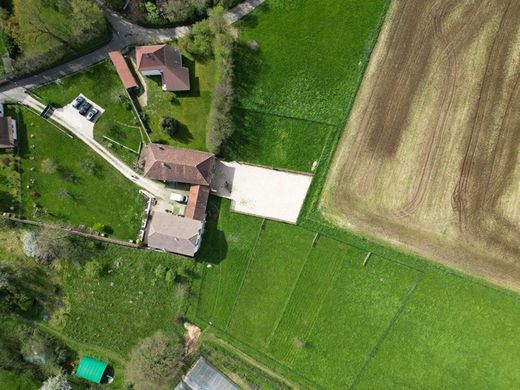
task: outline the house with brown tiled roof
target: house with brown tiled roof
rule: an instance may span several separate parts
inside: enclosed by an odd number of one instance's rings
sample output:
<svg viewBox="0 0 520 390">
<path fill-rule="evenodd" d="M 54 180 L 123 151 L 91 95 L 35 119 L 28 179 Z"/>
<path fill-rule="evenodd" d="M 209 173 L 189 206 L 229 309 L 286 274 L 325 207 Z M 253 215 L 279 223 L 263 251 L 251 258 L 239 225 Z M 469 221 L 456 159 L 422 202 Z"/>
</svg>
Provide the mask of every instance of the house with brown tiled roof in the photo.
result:
<svg viewBox="0 0 520 390">
<path fill-rule="evenodd" d="M 182 65 L 182 56 L 179 50 L 169 45 L 160 45 L 140 46 L 136 48 L 136 58 L 137 68 L 139 72 L 146 76 L 162 76 L 162 88 L 166 91 L 186 91 L 190 90 L 190 80 L 189 69 Z"/>
<path fill-rule="evenodd" d="M 145 178 L 170 182 L 174 182 L 203 185 L 209 186 L 214 173 L 215 163 L 215 157 L 213 154 L 199 151 L 174 147 L 151 143 L 144 149 L 140 160 Z"/>
<path fill-rule="evenodd" d="M 5 150 L 12 150 L 16 147 L 17 141 L 17 132 L 16 121 L 10 117 L 0 117 L 0 149 Z"/>
</svg>

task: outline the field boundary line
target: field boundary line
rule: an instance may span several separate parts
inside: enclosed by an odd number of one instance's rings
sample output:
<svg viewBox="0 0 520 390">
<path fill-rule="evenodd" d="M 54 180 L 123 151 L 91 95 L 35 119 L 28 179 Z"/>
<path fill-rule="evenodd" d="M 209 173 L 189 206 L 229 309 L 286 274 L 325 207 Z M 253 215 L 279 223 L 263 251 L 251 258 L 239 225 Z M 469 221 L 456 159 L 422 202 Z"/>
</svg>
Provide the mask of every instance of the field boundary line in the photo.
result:
<svg viewBox="0 0 520 390">
<path fill-rule="evenodd" d="M 358 383 L 369 364 L 373 358 L 377 353 L 396 322 L 398 318 L 404 309 L 410 298 L 413 293 L 426 273 L 420 272 L 416 279 L 405 295 L 396 311 L 384 330 L 382 334 L 372 349 L 369 353 L 365 361 L 360 369 L 354 378 L 348 389 L 354 389 Z"/>
<path fill-rule="evenodd" d="M 364 252 L 372 252 L 372 256 L 377 256 L 383 260 L 392 262 L 399 265 L 413 270 L 422 273 L 425 271 L 418 268 L 389 257 L 379 254 L 377 250 L 364 248 L 345 241 L 330 234 L 326 233 L 323 229 L 326 228 L 335 229 L 341 232 L 350 232 L 347 230 L 343 230 L 339 228 L 332 225 L 325 224 L 317 220 L 311 219 L 310 216 L 307 220 L 318 225 L 318 229 L 313 229 L 304 225 L 297 225 L 303 228 L 310 231 L 317 231 L 323 236 L 329 239 L 333 240 L 346 246 L 360 250 Z M 369 245 L 372 241 L 366 240 Z M 377 245 L 377 242 L 373 242 L 373 243 Z"/>
<path fill-rule="evenodd" d="M 288 295 L 286 300 L 283 306 L 283 309 L 279 317 L 275 323 L 273 330 L 269 336 L 267 342 L 265 349 L 268 350 L 274 336 L 286 312 L 299 280 L 308 261 L 311 253 L 314 248 L 314 241 L 312 242 L 298 273 L 298 275 L 294 282 L 290 292 Z"/>
<path fill-rule="evenodd" d="M 248 263 L 245 270 L 243 275 L 241 281 L 239 288 L 237 291 L 229 316 L 228 320 L 226 322 L 225 331 L 227 332 L 230 323 L 240 295 L 247 275 L 249 271 L 250 266 L 254 258 L 254 254 L 256 253 L 256 249 L 261 233 L 264 229 L 265 224 L 267 219 L 263 218 L 261 223 L 259 227 L 257 235 L 248 257 Z"/>
<path fill-rule="evenodd" d="M 292 120 L 309 123 L 323 125 L 329 127 L 334 127 L 334 128 L 338 126 L 338 124 L 334 124 L 332 123 L 315 120 L 294 116 L 287 115 L 266 111 L 261 110 L 259 109 L 249 108 L 242 106 L 237 106 L 233 108 L 243 111 L 247 111 L 259 114 L 276 117 L 285 119 Z"/>
</svg>

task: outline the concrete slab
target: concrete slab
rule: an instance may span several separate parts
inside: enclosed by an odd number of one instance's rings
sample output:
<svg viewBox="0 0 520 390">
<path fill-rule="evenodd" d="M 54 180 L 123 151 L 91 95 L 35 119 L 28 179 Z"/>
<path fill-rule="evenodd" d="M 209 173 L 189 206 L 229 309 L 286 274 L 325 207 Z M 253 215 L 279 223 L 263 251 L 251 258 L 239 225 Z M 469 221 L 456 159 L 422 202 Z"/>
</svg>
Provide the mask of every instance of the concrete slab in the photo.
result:
<svg viewBox="0 0 520 390">
<path fill-rule="evenodd" d="M 218 196 L 231 199 L 231 210 L 237 212 L 290 223 L 296 223 L 312 180 L 312 175 L 270 169 L 236 162 L 217 161 L 215 175 L 212 182 L 212 194 Z"/>
</svg>

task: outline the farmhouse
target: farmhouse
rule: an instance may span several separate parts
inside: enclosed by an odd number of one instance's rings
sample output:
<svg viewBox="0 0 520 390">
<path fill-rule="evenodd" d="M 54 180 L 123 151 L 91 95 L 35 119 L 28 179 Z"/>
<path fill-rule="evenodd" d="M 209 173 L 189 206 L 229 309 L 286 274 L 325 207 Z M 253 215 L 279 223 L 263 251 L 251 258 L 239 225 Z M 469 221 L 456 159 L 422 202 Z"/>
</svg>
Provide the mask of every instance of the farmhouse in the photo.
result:
<svg viewBox="0 0 520 390">
<path fill-rule="evenodd" d="M 175 388 L 175 390 L 237 390 L 240 388 L 218 370 L 210 364 L 201 356 L 193 366 L 188 373 L 184 376 L 179 384 Z"/>
<path fill-rule="evenodd" d="M 209 186 L 214 173 L 215 159 L 213 154 L 192 150 L 156 144 L 152 143 L 145 148 L 141 160 L 141 164 L 144 170 L 144 175 L 146 178 L 168 182 L 176 182 Z"/>
<path fill-rule="evenodd" d="M 0 150 L 13 150 L 16 146 L 17 140 L 17 136 L 16 121 L 10 117 L 0 117 Z"/>
<path fill-rule="evenodd" d="M 117 73 L 123 84 L 126 90 L 137 88 L 138 85 L 125 59 L 120 51 L 109 52 L 110 58 L 115 68 Z"/>
<path fill-rule="evenodd" d="M 162 77 L 162 87 L 164 91 L 186 91 L 190 90 L 190 80 L 189 69 L 182 66 L 182 56 L 179 50 L 169 45 L 153 45 L 149 46 L 141 46 L 136 48 L 136 56 L 137 68 L 139 72 L 146 76 L 155 76 L 157 75 Z"/>
<path fill-rule="evenodd" d="M 179 183 L 188 184 L 190 187 L 187 204 L 183 216 L 179 216 L 169 213 L 156 211 L 152 212 L 144 234 L 145 243 L 150 247 L 194 257 L 200 246 L 206 215 L 206 209 L 210 191 L 210 185 L 214 175 L 215 165 L 215 155 L 208 153 L 157 144 L 150 144 L 143 150 L 139 163 L 146 178 L 163 181 L 172 184 Z"/>
</svg>

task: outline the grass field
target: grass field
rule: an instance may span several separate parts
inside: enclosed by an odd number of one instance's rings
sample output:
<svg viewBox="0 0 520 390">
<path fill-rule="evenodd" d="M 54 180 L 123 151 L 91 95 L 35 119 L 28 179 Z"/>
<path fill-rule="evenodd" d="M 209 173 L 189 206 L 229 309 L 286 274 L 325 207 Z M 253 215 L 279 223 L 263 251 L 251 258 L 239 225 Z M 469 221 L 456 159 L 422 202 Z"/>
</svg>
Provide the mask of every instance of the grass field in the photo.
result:
<svg viewBox="0 0 520 390">
<path fill-rule="evenodd" d="M 128 102 L 128 98 L 120 80 L 111 62 L 107 60 L 80 73 L 65 78 L 56 82 L 36 88 L 32 92 L 46 103 L 51 104 L 56 107 L 60 107 L 70 103 L 77 96 L 81 93 L 106 110 L 95 124 L 94 135 L 97 140 L 105 145 L 110 143 L 102 138 L 106 136 L 136 151 L 138 150 L 141 137 L 138 121 L 135 117 Z M 116 145 L 112 145 L 112 151 L 127 164 L 131 164 L 138 156 Z"/>
<path fill-rule="evenodd" d="M 519 166 L 520 85 L 518 81 L 520 48 L 517 20 L 520 16 L 520 3 L 502 0 L 480 7 L 464 2 L 437 0 L 421 7 L 397 1 L 392 6 L 337 152 L 323 193 L 322 210 L 334 223 L 400 244 L 404 247 L 458 269 L 520 291 L 520 170 Z M 474 34 L 477 25 L 479 33 L 477 39 Z M 439 25 L 428 22 L 439 19 Z"/>
<path fill-rule="evenodd" d="M 210 221 L 203 245 L 201 259 L 212 266 L 205 267 L 199 293 L 195 297 L 193 317 L 202 325 L 212 324 L 210 329 L 298 384 L 315 388 L 418 388 L 427 384 L 433 388 L 461 388 L 470 383 L 474 387 L 512 388 L 520 382 L 520 376 L 514 368 L 520 361 L 520 351 L 516 348 L 520 339 L 513 327 L 520 319 L 520 301 L 517 296 L 458 275 L 419 259 L 409 257 L 364 241 L 365 247 L 351 245 L 341 240 L 343 233 L 329 237 L 326 230 L 315 240 L 315 231 L 293 226 L 230 213 L 228 201 L 212 201 L 210 205 Z M 363 266 L 368 250 L 377 251 L 370 256 L 367 265 Z M 501 366 L 498 371 L 494 366 L 496 361 Z M 350 235 L 350 240 L 362 241 Z"/>
<path fill-rule="evenodd" d="M 159 329 L 169 332 L 173 327 L 176 316 L 181 315 L 185 308 L 187 295 L 178 295 L 175 290 L 179 282 L 168 283 L 165 279 L 165 274 L 158 276 L 155 271 L 159 265 L 166 271 L 171 268 L 174 272 L 181 266 L 188 271 L 194 267 L 193 262 L 168 254 L 123 248 L 115 246 L 108 246 L 104 249 L 95 251 L 88 257 L 89 261 L 98 260 L 105 268 L 103 276 L 94 279 L 87 277 L 81 264 L 65 264 L 59 272 L 64 286 L 64 296 L 70 305 L 70 310 L 67 315 L 67 322 L 62 331 L 64 335 L 80 343 L 96 345 L 125 357 L 133 346 L 142 338 L 150 336 Z M 182 274 L 177 280 L 185 278 Z"/>
<path fill-rule="evenodd" d="M 191 90 L 187 92 L 181 92 L 175 93 L 162 91 L 161 79 L 159 76 L 149 77 L 144 77 L 147 93 L 147 105 L 141 109 L 147 116 L 148 124 L 152 131 L 150 135 L 153 142 L 158 142 L 181 147 L 206 151 L 206 125 L 210 109 L 212 93 L 215 81 L 215 69 L 213 60 L 205 63 L 192 62 L 184 58 L 184 65 L 190 69 L 190 80 Z M 160 119 L 165 116 L 172 116 L 180 122 L 179 131 L 173 138 L 163 131 L 160 126 Z"/>
<path fill-rule="evenodd" d="M 25 109 L 19 109 L 18 121 L 19 144 L 22 172 L 22 213 L 26 218 L 52 222 L 63 222 L 69 225 L 92 227 L 97 223 L 105 225 L 107 231 L 117 238 L 126 239 L 135 239 L 140 223 L 141 215 L 144 209 L 144 200 L 138 193 L 138 188 L 117 172 L 107 163 L 78 139 L 72 139 L 49 123 L 43 120 L 37 115 Z M 55 166 L 54 172 L 46 173 L 43 168 L 43 160 L 52 160 Z M 85 161 L 90 161 L 92 168 L 85 168 Z M 35 204 L 39 206 L 37 211 Z"/>
<path fill-rule="evenodd" d="M 27 390 L 35 390 L 39 388 L 39 384 L 30 379 L 7 370 L 0 369 L 0 388 L 6 389 Z"/>
</svg>

